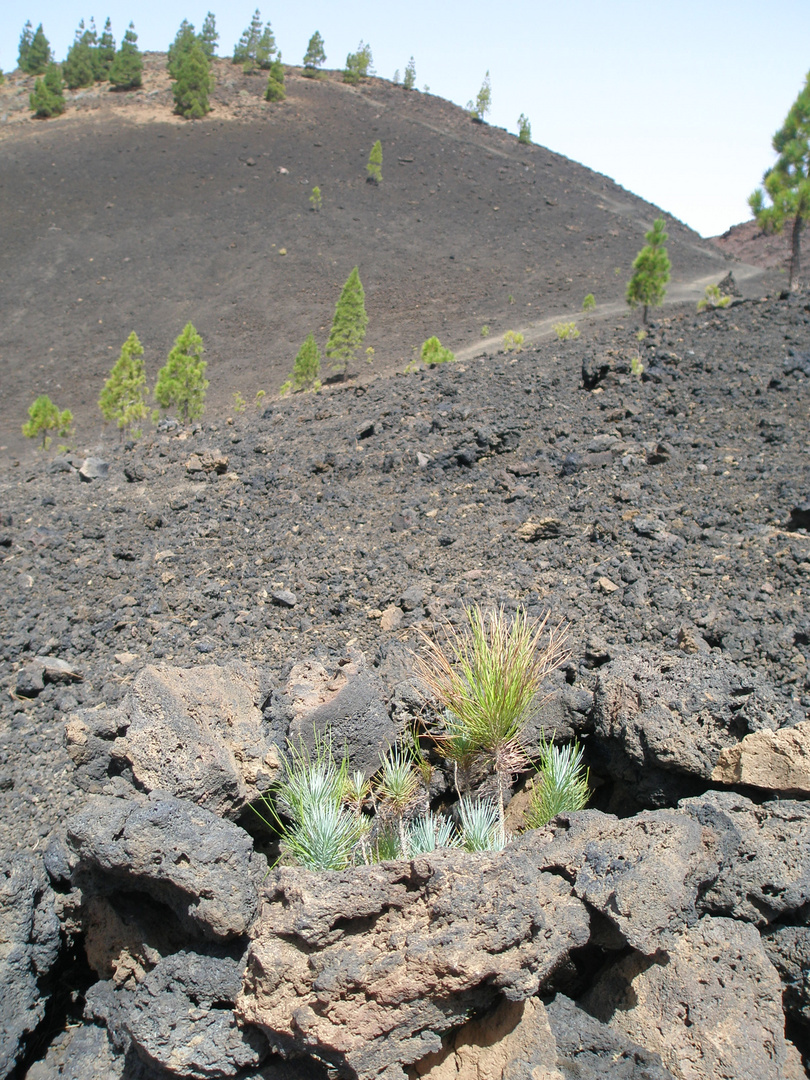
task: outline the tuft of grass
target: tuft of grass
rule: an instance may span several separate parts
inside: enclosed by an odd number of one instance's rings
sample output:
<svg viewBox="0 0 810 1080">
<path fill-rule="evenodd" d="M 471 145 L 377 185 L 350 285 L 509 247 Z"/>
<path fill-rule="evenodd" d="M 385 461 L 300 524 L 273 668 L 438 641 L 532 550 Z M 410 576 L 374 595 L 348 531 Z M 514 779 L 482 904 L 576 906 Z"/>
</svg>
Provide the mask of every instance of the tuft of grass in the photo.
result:
<svg viewBox="0 0 810 1080">
<path fill-rule="evenodd" d="M 513 351 L 521 353 L 524 340 L 524 335 L 517 331 L 510 330 L 505 333 L 503 340 L 505 352 L 509 352 Z"/>
<path fill-rule="evenodd" d="M 425 814 L 410 822 L 407 831 L 407 839 L 411 857 L 431 852 L 439 848 L 457 848 L 462 845 L 455 833 L 453 823 L 442 814 L 433 814 L 429 809 Z"/>
<path fill-rule="evenodd" d="M 462 632 L 448 623 L 446 627 L 447 644 L 443 647 L 423 634 L 427 653 L 417 661 L 417 672 L 428 694 L 444 711 L 442 729 L 436 738 L 442 752 L 456 767 L 456 782 L 458 787 L 458 769 L 466 770 L 476 758 L 483 756 L 490 760 L 498 781 L 498 815 L 503 828 L 503 796 L 506 783 L 527 765 L 520 739 L 526 724 L 536 708 L 539 689 L 549 674 L 567 660 L 566 632 L 562 625 L 548 632 L 548 640 L 541 646 L 549 615 L 539 621 L 530 619 L 521 607 L 510 622 L 502 609 L 485 615 L 477 605 L 466 610 L 467 626 Z"/>
<path fill-rule="evenodd" d="M 728 307 L 731 302 L 731 297 L 722 293 L 718 285 L 710 285 L 706 287 L 704 297 L 698 301 L 697 308 L 697 312 L 702 312 L 708 309 L 724 308 Z"/>
<path fill-rule="evenodd" d="M 554 325 L 554 330 L 559 340 L 563 341 L 571 339 L 575 339 L 580 336 L 580 332 L 577 328 L 575 322 L 559 322 Z"/>
<path fill-rule="evenodd" d="M 463 798 L 459 803 L 459 814 L 461 825 L 461 846 L 468 852 L 501 851 L 508 841 L 499 813 L 498 807 L 492 800 Z"/>
<path fill-rule="evenodd" d="M 583 748 L 577 743 L 557 747 L 552 740 L 547 743 L 543 739 L 530 805 L 526 819 L 529 828 L 540 828 L 561 813 L 577 811 L 585 806 L 590 796 L 588 771 L 582 764 Z"/>
</svg>

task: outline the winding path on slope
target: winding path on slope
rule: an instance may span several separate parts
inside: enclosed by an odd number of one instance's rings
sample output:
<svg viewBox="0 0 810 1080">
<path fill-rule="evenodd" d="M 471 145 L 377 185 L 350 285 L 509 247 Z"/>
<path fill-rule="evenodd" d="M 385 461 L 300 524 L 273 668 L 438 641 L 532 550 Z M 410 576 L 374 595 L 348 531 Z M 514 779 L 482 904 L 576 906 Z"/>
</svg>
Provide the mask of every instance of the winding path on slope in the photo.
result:
<svg viewBox="0 0 810 1080">
<path fill-rule="evenodd" d="M 554 326 L 562 322 L 576 321 L 579 325 L 600 321 L 606 318 L 628 314 L 629 310 L 625 300 L 616 300 L 596 305 L 592 311 L 573 313 L 569 310 L 555 316 L 550 316 L 515 328 L 524 338 L 525 347 L 555 336 Z M 717 284 L 719 276 L 717 272 L 690 281 L 669 283 L 663 308 L 684 302 L 697 301 L 703 297 L 707 286 Z M 455 361 L 468 360 L 500 351 L 493 347 L 499 339 L 489 339 L 491 346 L 487 349 L 487 338 L 455 351 Z M 738 285 L 762 278 L 767 273 L 762 268 L 744 263 L 727 264 Z"/>
</svg>

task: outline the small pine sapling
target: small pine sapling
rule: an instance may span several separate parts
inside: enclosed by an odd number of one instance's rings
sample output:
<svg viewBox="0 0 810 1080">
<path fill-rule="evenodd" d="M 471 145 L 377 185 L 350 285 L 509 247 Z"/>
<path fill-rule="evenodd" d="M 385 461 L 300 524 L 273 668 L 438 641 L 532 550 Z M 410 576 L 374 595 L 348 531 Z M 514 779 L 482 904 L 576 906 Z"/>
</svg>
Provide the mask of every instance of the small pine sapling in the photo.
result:
<svg viewBox="0 0 810 1080">
<path fill-rule="evenodd" d="M 522 113 L 518 119 L 518 141 L 522 144 L 531 144 L 531 126 L 529 121 L 525 114 Z"/>
<path fill-rule="evenodd" d="M 326 55 L 324 49 L 324 42 L 320 32 L 316 31 L 309 40 L 308 47 L 303 59 L 304 68 L 303 73 L 304 77 L 313 78 L 318 77 L 319 69 L 326 59 Z"/>
<path fill-rule="evenodd" d="M 340 297 L 337 302 L 329 337 L 325 351 L 329 362 L 330 369 L 337 374 L 344 375 L 358 348 L 362 345 L 368 323 L 364 302 L 365 296 L 358 269 L 354 267 L 343 287 Z"/>
<path fill-rule="evenodd" d="M 416 74 L 414 57 L 412 55 L 406 66 L 403 81 L 403 87 L 407 90 L 413 90 L 416 82 Z"/>
<path fill-rule="evenodd" d="M 377 185 L 382 182 L 382 169 L 383 155 L 381 141 L 377 140 L 371 149 L 367 165 L 367 182 Z"/>
<path fill-rule="evenodd" d="M 553 329 L 560 341 L 572 340 L 580 337 L 580 332 L 575 322 L 559 322 L 554 325 Z"/>
<path fill-rule="evenodd" d="M 476 122 L 483 123 L 491 107 L 491 86 L 490 73 L 487 71 L 480 89 L 477 95 L 475 103 L 468 102 L 467 109 L 472 119 Z"/>
<path fill-rule="evenodd" d="M 309 199 L 313 211 L 319 213 L 322 207 L 322 194 L 319 186 L 314 186 Z"/>
<path fill-rule="evenodd" d="M 521 353 L 524 340 L 524 336 L 520 331 L 510 331 L 505 332 L 503 342 L 504 346 L 504 350 L 508 353 L 513 351 Z"/>
<path fill-rule="evenodd" d="M 718 285 L 708 285 L 705 290 L 705 295 L 697 302 L 697 311 L 701 312 L 718 308 L 722 309 L 728 307 L 731 302 L 731 297 L 722 293 Z"/>
<path fill-rule="evenodd" d="M 266 101 L 271 102 L 279 102 L 285 100 L 286 96 L 284 85 L 285 74 L 281 58 L 281 52 L 270 64 L 269 69 L 268 80 L 264 96 Z"/>
<path fill-rule="evenodd" d="M 346 64 L 343 74 L 343 81 L 350 84 L 355 85 L 359 83 L 360 79 L 368 77 L 371 73 L 372 57 L 371 48 L 361 40 L 356 52 L 347 55 Z"/>
<path fill-rule="evenodd" d="M 481 328 L 480 335 L 482 338 L 486 338 L 490 335 L 491 329 L 488 324 L 484 324 Z"/>
<path fill-rule="evenodd" d="M 590 796 L 588 771 L 583 764 L 583 748 L 577 743 L 557 747 L 552 740 L 547 742 L 542 738 L 538 766 L 531 793 L 530 804 L 526 817 L 526 823 L 529 828 L 541 828 L 559 814 L 565 812 L 574 812 L 584 808 Z"/>
<path fill-rule="evenodd" d="M 49 432 L 56 431 L 61 437 L 66 437 L 72 434 L 73 416 L 69 409 L 60 411 L 47 395 L 41 395 L 32 404 L 28 410 L 29 421 L 22 426 L 22 434 L 28 438 L 35 438 L 42 434 L 42 448 L 46 450 L 51 443 Z"/>
<path fill-rule="evenodd" d="M 190 321 L 176 340 L 164 366 L 159 372 L 153 395 L 163 409 L 176 408 L 185 422 L 197 420 L 203 414 L 205 394 L 210 382 L 204 377 L 207 363 L 201 358 L 204 351 L 202 339 Z"/>
<path fill-rule="evenodd" d="M 295 359 L 293 370 L 289 378 L 282 386 L 280 391 L 282 395 L 291 391 L 316 390 L 320 389 L 320 355 L 314 335 L 310 333 L 303 343 Z"/>
<path fill-rule="evenodd" d="M 596 305 L 595 297 L 591 292 L 585 296 L 583 301 L 582 308 L 583 312 L 587 312 L 595 309 Z"/>
<path fill-rule="evenodd" d="M 434 336 L 424 341 L 420 351 L 420 357 L 423 363 L 430 365 L 454 361 L 454 355 L 452 351 L 441 345 L 438 337 Z"/>
<path fill-rule="evenodd" d="M 48 67 L 44 77 L 36 79 L 34 89 L 29 96 L 29 103 L 35 117 L 40 118 L 47 118 L 60 115 L 65 111 L 65 102 L 60 71 L 57 64 L 52 63 Z"/>
<path fill-rule="evenodd" d="M 626 299 L 630 307 L 642 306 L 643 312 L 642 321 L 646 324 L 649 307 L 662 305 L 666 292 L 666 286 L 669 281 L 671 265 L 665 245 L 667 238 L 667 234 L 664 229 L 664 220 L 660 218 L 655 220 L 652 230 L 645 234 L 646 244 L 638 254 L 633 264 L 633 274 L 627 286 Z"/>
<path fill-rule="evenodd" d="M 99 407 L 106 422 L 115 421 L 121 435 L 128 429 L 136 438 L 141 434 L 136 426 L 148 417 L 149 411 L 146 401 L 148 394 L 143 359 L 143 348 L 134 330 L 123 345 L 118 359 L 111 370 L 98 401 Z"/>
</svg>

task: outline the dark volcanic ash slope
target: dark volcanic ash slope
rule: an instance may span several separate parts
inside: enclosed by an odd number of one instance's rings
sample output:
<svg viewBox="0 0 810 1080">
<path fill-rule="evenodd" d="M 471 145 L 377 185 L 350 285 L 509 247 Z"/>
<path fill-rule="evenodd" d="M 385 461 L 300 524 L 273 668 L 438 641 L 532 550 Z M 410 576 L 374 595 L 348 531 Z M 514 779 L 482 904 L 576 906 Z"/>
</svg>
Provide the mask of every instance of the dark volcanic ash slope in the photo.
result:
<svg viewBox="0 0 810 1080">
<path fill-rule="evenodd" d="M 50 831 L 77 797 L 63 743 L 63 722 L 78 706 L 117 702 L 143 665 L 154 660 L 184 665 L 241 659 L 266 665 L 271 683 L 284 678 L 293 660 L 318 655 L 334 664 L 352 642 L 379 660 L 398 642 L 416 644 L 416 629 L 442 617 L 459 618 L 468 603 L 517 605 L 571 620 L 574 659 L 566 676 L 575 691 L 594 689 L 594 670 L 622 647 L 643 658 L 655 647 L 670 652 L 696 651 L 739 662 L 775 685 L 791 709 L 809 708 L 808 641 L 810 441 L 810 305 L 805 294 L 695 316 L 693 309 L 660 320 L 641 345 L 630 326 L 587 331 L 578 342 L 546 344 L 517 356 L 498 356 L 283 400 L 260 417 L 248 411 L 229 425 L 204 424 L 192 433 L 165 429 L 125 450 L 111 450 L 107 479 L 82 480 L 66 458 L 7 469 L 0 489 L 2 742 L 0 746 L 0 845 L 30 846 Z M 630 358 L 638 354 L 646 370 L 641 381 L 629 374 Z M 62 661 L 84 681 L 60 674 L 53 661 Z"/>
<path fill-rule="evenodd" d="M 76 92 L 64 117 L 45 122 L 22 119 L 29 82 L 12 77 L 0 91 L 0 107 L 10 110 L 1 131 L 0 217 L 2 221 L 0 337 L 2 443 L 16 451 L 25 410 L 38 393 L 47 393 L 77 416 L 81 440 L 98 430 L 97 396 L 123 341 L 133 329 L 143 341 L 150 384 L 185 321 L 192 320 L 206 341 L 213 407 L 229 401 L 234 390 L 251 400 L 259 388 L 275 393 L 308 331 L 324 344 L 340 288 L 355 263 L 365 284 L 376 370 L 401 369 L 426 337 L 436 333 L 452 349 L 477 341 L 484 323 L 497 335 L 550 315 L 575 314 L 590 291 L 600 304 L 622 299 L 630 266 L 658 210 L 601 176 L 539 146 L 525 146 L 502 130 L 471 122 L 465 111 L 437 98 L 374 79 L 355 89 L 332 78 L 308 81 L 291 71 L 284 104 L 263 103 L 264 78 L 244 76 L 225 60 L 216 64 L 215 110 L 205 121 L 188 123 L 173 117 L 164 56 L 150 53 L 144 90 L 129 96 L 99 90 Z M 679 223 L 668 218 L 674 284 L 723 277 L 727 268 L 716 248 Z M 383 143 L 383 184 L 366 184 L 367 154 L 377 138 Z M 323 212 L 311 212 L 308 195 L 316 184 L 323 193 Z"/>
</svg>

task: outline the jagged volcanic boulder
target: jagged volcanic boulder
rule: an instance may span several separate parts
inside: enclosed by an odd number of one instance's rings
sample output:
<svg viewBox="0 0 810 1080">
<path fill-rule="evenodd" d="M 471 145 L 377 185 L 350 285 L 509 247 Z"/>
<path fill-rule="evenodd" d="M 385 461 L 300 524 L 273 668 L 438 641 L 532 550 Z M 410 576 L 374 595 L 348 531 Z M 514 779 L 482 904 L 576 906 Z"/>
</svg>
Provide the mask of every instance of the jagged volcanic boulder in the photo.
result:
<svg viewBox="0 0 810 1080">
<path fill-rule="evenodd" d="M 631 952 L 602 973 L 584 1000 L 585 1008 L 612 1027 L 660 1054 L 664 1063 L 679 1080 L 805 1080 L 799 1052 L 785 1038 L 779 978 L 767 956 L 755 927 L 733 919 L 705 917 L 669 944 L 665 954 L 654 960 Z"/>
<path fill-rule="evenodd" d="M 465 1020 L 469 1010 L 492 1006 L 503 996 L 516 1002 L 532 996 L 571 950 L 588 940 L 588 912 L 562 877 L 542 872 L 530 850 L 517 845 L 503 853 L 477 856 L 445 851 L 407 863 L 388 863 L 341 872 L 319 874 L 292 868 L 276 869 L 266 883 L 259 916 L 252 930 L 244 988 L 237 1004 L 237 1015 L 295 1050 L 310 1049 L 347 1076 L 401 1078 L 406 1066 L 441 1048 L 441 1033 Z"/>
<path fill-rule="evenodd" d="M 67 745 L 78 771 L 78 776 L 89 790 L 102 791 L 109 773 L 129 773 L 142 791 L 161 791 L 194 802 L 221 816 L 233 818 L 270 785 L 279 767 L 278 752 L 264 730 L 261 708 L 263 694 L 259 675 L 254 668 L 236 660 L 223 666 L 205 665 L 189 668 L 149 665 L 142 670 L 118 710 L 86 711 L 74 715 L 67 724 Z"/>
</svg>

